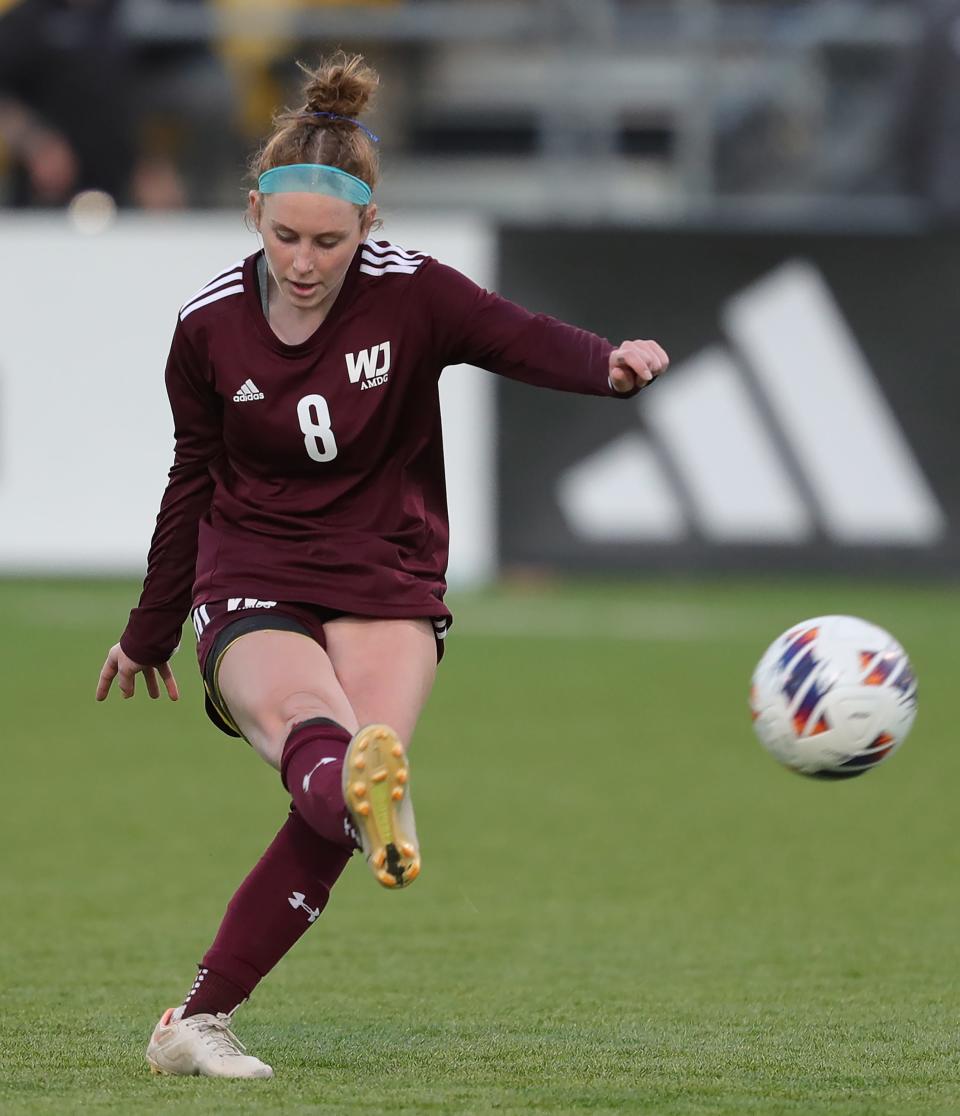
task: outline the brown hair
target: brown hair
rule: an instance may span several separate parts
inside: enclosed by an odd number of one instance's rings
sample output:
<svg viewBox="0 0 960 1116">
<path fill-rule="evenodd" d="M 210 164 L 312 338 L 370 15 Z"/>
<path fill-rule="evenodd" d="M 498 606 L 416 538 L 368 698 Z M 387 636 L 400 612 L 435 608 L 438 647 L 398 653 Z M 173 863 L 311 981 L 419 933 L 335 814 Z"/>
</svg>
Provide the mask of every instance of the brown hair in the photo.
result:
<svg viewBox="0 0 960 1116">
<path fill-rule="evenodd" d="M 303 86 L 304 104 L 299 109 L 284 109 L 274 117 L 274 131 L 251 161 L 250 171 L 256 180 L 264 171 L 280 166 L 301 163 L 317 163 L 336 167 L 359 178 L 374 190 L 379 176 L 379 159 L 375 144 L 362 128 L 351 122 L 367 107 L 379 83 L 378 75 L 359 54 L 348 55 L 341 50 L 321 60 L 314 70 L 298 62 L 307 79 Z M 315 113 L 331 113 L 351 120 L 335 120 Z"/>
</svg>

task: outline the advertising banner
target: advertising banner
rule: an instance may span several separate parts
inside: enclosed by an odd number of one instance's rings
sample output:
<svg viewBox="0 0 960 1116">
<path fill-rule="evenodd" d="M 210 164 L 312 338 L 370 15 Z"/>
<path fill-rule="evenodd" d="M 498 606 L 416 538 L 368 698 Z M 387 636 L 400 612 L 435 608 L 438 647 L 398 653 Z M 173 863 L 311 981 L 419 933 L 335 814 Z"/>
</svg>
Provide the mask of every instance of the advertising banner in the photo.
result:
<svg viewBox="0 0 960 1116">
<path fill-rule="evenodd" d="M 129 213 L 95 233 L 76 228 L 64 214 L 0 216 L 2 329 L 0 333 L 0 573 L 142 573 L 173 450 L 172 420 L 164 389 L 163 369 L 179 307 L 213 277 L 259 246 L 239 213 L 152 216 Z M 457 366 L 443 373 L 441 391 L 451 526 L 450 581 L 458 585 L 487 581 L 494 573 L 493 452 L 493 378 L 475 369 Z M 391 217 L 379 237 L 435 255 L 485 285 L 492 283 L 494 236 L 484 223 L 464 218 Z M 360 377 L 362 369 L 350 365 L 356 354 L 344 354 L 343 375 Z M 388 351 L 365 354 L 378 369 L 390 358 Z"/>
<path fill-rule="evenodd" d="M 499 533 L 502 564 L 600 570 L 780 568 L 794 570 L 956 571 L 960 555 L 960 387 L 958 383 L 960 235 L 720 230 L 510 229 L 501 231 L 500 290 L 525 305 L 619 340 L 651 337 L 665 345 L 674 363 L 666 376 L 632 400 L 611 401 L 543 392 L 505 381 L 499 384 Z"/>
</svg>

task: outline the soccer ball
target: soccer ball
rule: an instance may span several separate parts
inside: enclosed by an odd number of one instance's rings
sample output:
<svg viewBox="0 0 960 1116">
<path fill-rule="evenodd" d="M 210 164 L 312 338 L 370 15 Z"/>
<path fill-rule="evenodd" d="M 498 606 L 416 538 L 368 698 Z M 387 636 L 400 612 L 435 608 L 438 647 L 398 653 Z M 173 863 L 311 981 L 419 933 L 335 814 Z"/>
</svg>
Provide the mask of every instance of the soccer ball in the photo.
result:
<svg viewBox="0 0 960 1116">
<path fill-rule="evenodd" d="M 905 651 L 888 632 L 864 620 L 846 615 L 812 618 L 792 626 L 769 646 L 754 672 L 749 696 L 754 728 L 763 746 L 780 762 L 795 772 L 822 779 L 841 779 L 859 776 L 891 755 L 908 735 L 917 711 L 917 684 Z"/>
</svg>

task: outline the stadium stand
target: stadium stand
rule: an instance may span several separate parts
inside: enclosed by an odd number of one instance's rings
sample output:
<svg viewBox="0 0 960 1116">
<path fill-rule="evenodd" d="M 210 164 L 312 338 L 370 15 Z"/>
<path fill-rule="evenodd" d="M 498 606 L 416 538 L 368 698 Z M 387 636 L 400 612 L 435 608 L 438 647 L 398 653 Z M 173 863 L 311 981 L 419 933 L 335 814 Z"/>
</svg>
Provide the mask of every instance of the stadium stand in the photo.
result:
<svg viewBox="0 0 960 1116">
<path fill-rule="evenodd" d="M 124 53 L 136 117 L 135 150 L 176 164 L 192 205 L 234 205 L 237 170 L 277 101 L 291 95 L 298 76 L 293 61 L 341 45 L 366 51 L 384 75 L 385 90 L 373 115 L 390 168 L 382 199 L 402 208 L 467 209 L 511 219 L 612 217 L 630 219 L 718 212 L 741 205 L 814 209 L 843 200 L 854 209 L 888 212 L 937 192 L 903 169 L 917 158 L 903 142 L 904 104 L 911 106 L 911 132 L 936 148 L 938 90 L 949 85 L 948 63 L 924 68 L 925 82 L 912 79 L 933 26 L 942 26 L 949 0 L 806 0 L 423 0 L 371 0 L 346 4 L 312 0 L 98 0 L 85 6 L 106 8 Z M 0 64 L 0 90 L 8 89 L 0 129 L 7 155 L 1 198 L 18 200 L 17 146 L 10 91 Z M 2 0 L 0 36 L 16 49 L 14 20 L 26 8 L 68 9 L 70 0 Z"/>
</svg>

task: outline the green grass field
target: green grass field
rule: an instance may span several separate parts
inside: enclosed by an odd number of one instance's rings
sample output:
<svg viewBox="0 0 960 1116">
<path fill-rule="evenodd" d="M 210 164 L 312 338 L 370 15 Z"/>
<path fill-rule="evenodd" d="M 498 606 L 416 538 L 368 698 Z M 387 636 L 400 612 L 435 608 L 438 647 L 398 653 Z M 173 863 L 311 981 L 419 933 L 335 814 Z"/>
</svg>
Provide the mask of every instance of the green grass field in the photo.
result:
<svg viewBox="0 0 960 1116">
<path fill-rule="evenodd" d="M 93 702 L 96 673 L 136 594 L 126 583 L 0 582 L 3 727 L 0 1018 L 0 1113 L 397 1113 L 916 1114 L 960 1112 L 959 747 L 955 706 L 960 589 L 835 583 L 673 583 L 516 589 L 452 600 L 458 617 L 436 691 L 414 746 L 414 777 L 425 872 L 409 892 L 383 892 L 356 861 L 324 916 L 237 1016 L 240 1038 L 278 1071 L 270 1083 L 152 1078 L 141 1053 L 159 1011 L 181 999 L 233 888 L 276 830 L 286 806 L 277 778 L 242 745 L 217 734 L 202 717 L 192 646 L 176 658 L 183 702 Z M 760 652 L 782 628 L 806 616 L 834 611 L 858 613 L 894 630 L 910 652 L 920 680 L 920 715 L 912 737 L 890 763 L 852 782 L 825 785 L 782 771 L 754 742 L 746 709 L 747 679 Z"/>
</svg>

